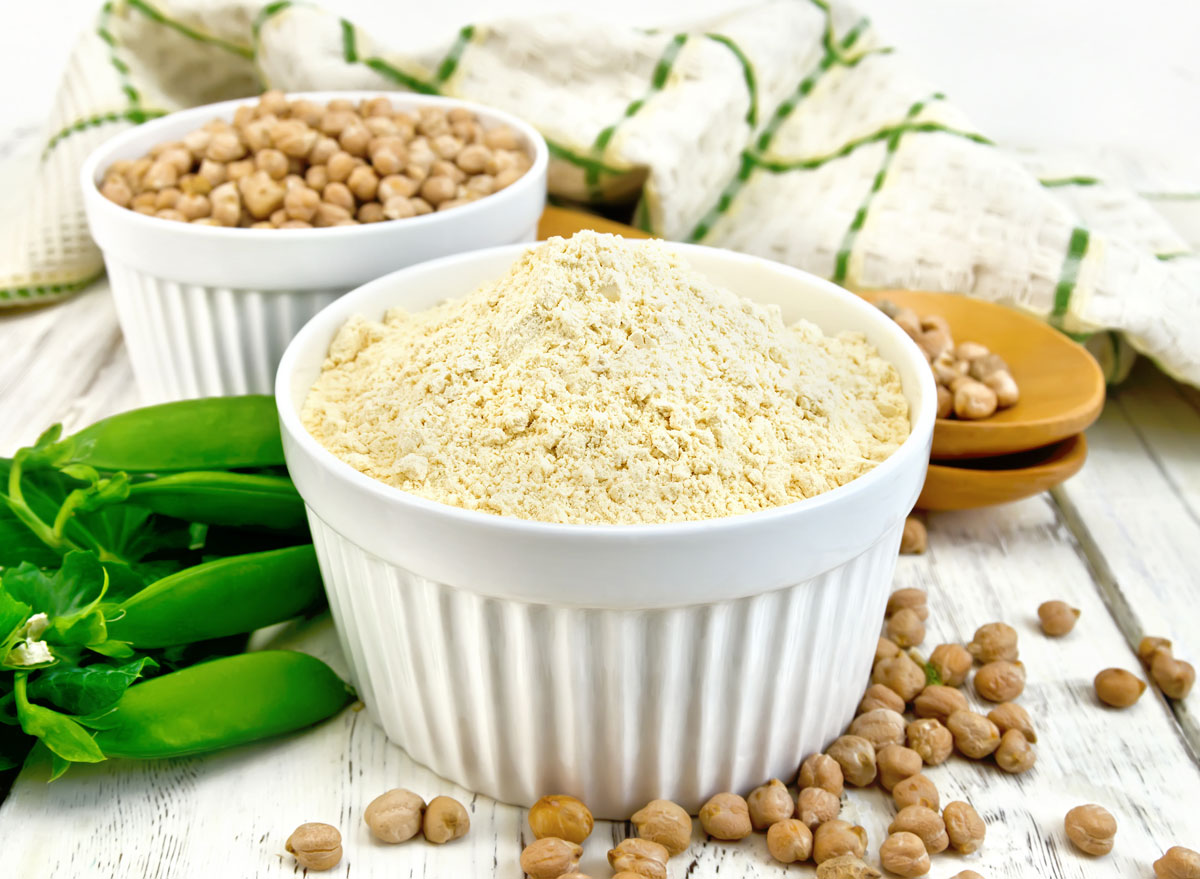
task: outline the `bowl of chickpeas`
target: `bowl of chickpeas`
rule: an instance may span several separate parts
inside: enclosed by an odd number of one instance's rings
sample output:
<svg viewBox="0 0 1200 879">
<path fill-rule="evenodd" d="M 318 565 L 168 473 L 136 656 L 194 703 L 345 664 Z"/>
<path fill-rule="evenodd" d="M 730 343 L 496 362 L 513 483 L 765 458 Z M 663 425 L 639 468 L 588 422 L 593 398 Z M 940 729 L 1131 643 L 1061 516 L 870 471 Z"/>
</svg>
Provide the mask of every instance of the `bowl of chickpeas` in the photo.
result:
<svg viewBox="0 0 1200 879">
<path fill-rule="evenodd" d="M 103 253 L 114 300 L 141 394 L 148 403 L 203 396 L 270 392 L 279 359 L 289 340 L 310 317 L 350 289 L 390 272 L 429 259 L 482 248 L 534 240 L 545 201 L 548 152 L 544 139 L 529 125 L 502 111 L 453 99 L 393 92 L 332 92 L 289 94 L 268 92 L 259 97 L 192 108 L 138 126 L 104 143 L 84 164 L 80 177 L 91 233 Z"/>
</svg>

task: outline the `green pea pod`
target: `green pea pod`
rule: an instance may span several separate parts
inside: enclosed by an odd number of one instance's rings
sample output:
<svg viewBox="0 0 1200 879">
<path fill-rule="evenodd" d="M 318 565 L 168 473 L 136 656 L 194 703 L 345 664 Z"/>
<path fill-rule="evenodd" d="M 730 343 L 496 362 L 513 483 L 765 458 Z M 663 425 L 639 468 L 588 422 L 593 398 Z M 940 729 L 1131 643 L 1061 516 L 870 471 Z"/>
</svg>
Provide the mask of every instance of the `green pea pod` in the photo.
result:
<svg viewBox="0 0 1200 879">
<path fill-rule="evenodd" d="M 290 480 L 285 477 L 217 471 L 199 471 L 172 474 L 132 485 L 129 500 L 161 514 L 194 522 L 230 526 L 256 526 L 285 531 L 304 528 L 306 519 L 303 502 Z"/>
<path fill-rule="evenodd" d="M 108 613 L 107 638 L 127 642 L 140 649 L 180 645 L 247 632 L 294 617 L 323 597 L 322 582 L 312 544 L 234 556 L 190 567 L 150 584 Z"/>
<path fill-rule="evenodd" d="M 148 759 L 183 756 L 239 745 L 306 727 L 330 717 L 350 701 L 352 694 L 340 678 L 323 662 L 307 654 L 289 651 L 260 651 L 214 660 L 138 683 L 125 692 L 114 711 L 91 724 L 99 728 L 94 740 L 105 756 Z"/>
<path fill-rule="evenodd" d="M 100 470 L 135 472 L 170 472 L 191 470 L 253 468 L 282 465 L 284 461 L 275 405 L 271 396 L 219 397 L 180 401 L 132 410 L 101 420 L 74 435 L 80 460 Z"/>
</svg>

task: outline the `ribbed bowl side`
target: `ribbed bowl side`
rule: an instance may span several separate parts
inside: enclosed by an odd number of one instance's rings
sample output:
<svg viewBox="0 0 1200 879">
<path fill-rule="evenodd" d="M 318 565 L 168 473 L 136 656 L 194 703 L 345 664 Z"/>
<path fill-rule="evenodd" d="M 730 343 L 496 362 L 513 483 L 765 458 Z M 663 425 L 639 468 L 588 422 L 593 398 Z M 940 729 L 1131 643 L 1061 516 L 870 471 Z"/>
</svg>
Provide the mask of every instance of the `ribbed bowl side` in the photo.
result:
<svg viewBox="0 0 1200 879">
<path fill-rule="evenodd" d="M 529 805 L 546 792 L 570 792 L 586 801 L 598 817 L 624 819 L 652 797 L 672 798 L 693 812 L 713 793 L 728 789 L 744 793 L 772 776 L 789 781 L 803 757 L 824 747 L 848 725 L 866 681 L 896 561 L 900 524 L 860 556 L 816 578 L 781 590 L 722 603 L 653 610 L 605 610 L 532 604 L 489 597 L 428 580 L 367 553 L 329 527 L 309 509 L 309 518 L 334 618 L 364 703 L 391 740 L 435 772 L 469 789 L 506 802 Z"/>
<path fill-rule="evenodd" d="M 106 262 L 111 288 L 136 379 L 145 404 L 188 398 L 272 392 L 276 367 L 290 339 L 314 315 L 346 290 L 247 290 L 179 283 L 146 274 L 109 258 Z"/>
</svg>

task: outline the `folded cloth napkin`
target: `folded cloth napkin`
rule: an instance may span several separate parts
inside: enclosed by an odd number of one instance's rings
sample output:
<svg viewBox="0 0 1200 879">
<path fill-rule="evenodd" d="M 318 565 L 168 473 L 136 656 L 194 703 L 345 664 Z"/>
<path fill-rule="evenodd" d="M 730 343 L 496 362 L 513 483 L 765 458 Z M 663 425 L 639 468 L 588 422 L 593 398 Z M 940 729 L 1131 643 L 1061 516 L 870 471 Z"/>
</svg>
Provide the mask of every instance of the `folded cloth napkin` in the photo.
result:
<svg viewBox="0 0 1200 879">
<path fill-rule="evenodd" d="M 940 93 L 913 74 L 851 7 L 835 0 L 778 0 L 745 7 L 695 30 L 651 31 L 570 14 L 466 25 L 439 44 L 400 53 L 387 50 L 385 34 L 370 34 L 313 6 L 281 0 L 114 0 L 75 50 L 54 108 L 29 212 L 0 245 L 0 305 L 52 298 L 78 290 L 102 272 L 101 256 L 88 238 L 76 177 L 85 155 L 104 139 L 132 125 L 177 109 L 276 89 L 399 89 L 459 96 L 513 112 L 538 128 L 550 143 L 550 195 L 593 205 L 636 202 L 635 223 L 658 236 L 742 250 L 798 266 L 853 289 L 905 288 L 956 292 L 1018 307 L 1090 342 L 1114 375 L 1128 368 L 1128 346 L 1153 358 L 1171 375 L 1200 386 L 1200 259 L 1148 201 L 1089 175 L 1039 176 L 1037 160 L 997 147 Z"/>
</svg>

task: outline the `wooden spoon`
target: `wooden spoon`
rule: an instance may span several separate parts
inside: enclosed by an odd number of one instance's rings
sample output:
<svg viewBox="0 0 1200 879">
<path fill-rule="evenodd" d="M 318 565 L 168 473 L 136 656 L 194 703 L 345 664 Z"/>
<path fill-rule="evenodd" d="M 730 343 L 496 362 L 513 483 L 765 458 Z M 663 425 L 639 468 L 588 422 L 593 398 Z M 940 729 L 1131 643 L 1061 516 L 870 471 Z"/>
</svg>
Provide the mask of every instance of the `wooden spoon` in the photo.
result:
<svg viewBox="0 0 1200 879">
<path fill-rule="evenodd" d="M 1078 434 L 1056 444 L 1012 455 L 939 464 L 934 462 L 929 466 L 924 486 L 916 507 L 927 510 L 960 510 L 1009 502 L 1032 496 L 1055 486 L 1079 471 L 1086 459 L 1087 446 L 1084 434 Z"/>
<path fill-rule="evenodd" d="M 973 458 L 1009 454 L 1058 442 L 1086 429 L 1099 415 L 1105 398 L 1104 378 L 1098 363 L 1084 348 L 1044 322 L 1010 308 L 956 294 L 903 291 L 876 291 L 860 294 L 873 303 L 888 299 L 921 315 L 938 314 L 948 321 L 955 341 L 977 341 L 1005 359 L 1021 392 L 1018 404 L 979 421 L 939 419 L 935 427 L 931 458 L 937 460 Z"/>
</svg>

